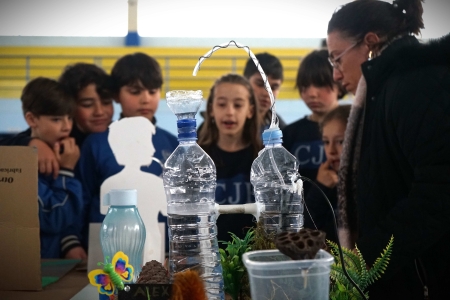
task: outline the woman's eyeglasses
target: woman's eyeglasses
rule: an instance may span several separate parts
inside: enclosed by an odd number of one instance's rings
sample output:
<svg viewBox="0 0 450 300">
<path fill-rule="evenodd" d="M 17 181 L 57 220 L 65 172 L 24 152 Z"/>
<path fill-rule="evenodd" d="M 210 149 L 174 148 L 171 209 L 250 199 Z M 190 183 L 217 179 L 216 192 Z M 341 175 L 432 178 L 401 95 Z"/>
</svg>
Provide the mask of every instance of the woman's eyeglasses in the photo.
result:
<svg viewBox="0 0 450 300">
<path fill-rule="evenodd" d="M 340 59 L 347 53 L 352 49 L 360 43 L 354 43 L 354 44 L 344 50 L 341 54 L 334 58 L 328 57 L 328 59 L 332 67 L 339 70 L 341 63 Z"/>
</svg>

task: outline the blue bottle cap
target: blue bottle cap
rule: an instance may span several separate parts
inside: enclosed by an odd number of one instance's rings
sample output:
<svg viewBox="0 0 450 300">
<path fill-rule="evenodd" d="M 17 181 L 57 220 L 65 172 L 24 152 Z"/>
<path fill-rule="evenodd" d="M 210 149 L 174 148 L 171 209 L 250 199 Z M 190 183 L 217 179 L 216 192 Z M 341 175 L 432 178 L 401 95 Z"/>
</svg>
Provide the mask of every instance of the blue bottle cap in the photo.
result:
<svg viewBox="0 0 450 300">
<path fill-rule="evenodd" d="M 136 206 L 137 204 L 137 190 L 135 189 L 113 189 L 103 197 L 103 205 L 108 206 L 112 205 L 115 206 L 129 206 L 133 205 Z"/>
<path fill-rule="evenodd" d="M 283 135 L 281 130 L 278 128 L 271 128 L 264 130 L 264 131 L 262 135 L 263 143 L 264 145 L 271 144 L 282 143 L 282 139 Z"/>
<path fill-rule="evenodd" d="M 196 140 L 197 138 L 196 125 L 196 119 L 180 119 L 182 120 L 177 120 L 178 136 L 178 140 Z"/>
</svg>

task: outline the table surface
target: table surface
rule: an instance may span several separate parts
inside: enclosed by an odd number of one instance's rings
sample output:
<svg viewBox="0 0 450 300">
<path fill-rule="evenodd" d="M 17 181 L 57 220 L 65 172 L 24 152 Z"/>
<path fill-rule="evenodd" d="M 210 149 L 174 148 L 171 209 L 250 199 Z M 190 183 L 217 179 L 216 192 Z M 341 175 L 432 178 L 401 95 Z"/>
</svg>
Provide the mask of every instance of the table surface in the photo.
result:
<svg viewBox="0 0 450 300">
<path fill-rule="evenodd" d="M 68 300 L 77 294 L 77 293 L 88 285 L 89 281 L 85 270 L 79 271 L 73 268 L 71 271 L 61 278 L 56 282 L 47 286 L 41 291 L 0 291 L 0 299 L 5 300 Z"/>
</svg>

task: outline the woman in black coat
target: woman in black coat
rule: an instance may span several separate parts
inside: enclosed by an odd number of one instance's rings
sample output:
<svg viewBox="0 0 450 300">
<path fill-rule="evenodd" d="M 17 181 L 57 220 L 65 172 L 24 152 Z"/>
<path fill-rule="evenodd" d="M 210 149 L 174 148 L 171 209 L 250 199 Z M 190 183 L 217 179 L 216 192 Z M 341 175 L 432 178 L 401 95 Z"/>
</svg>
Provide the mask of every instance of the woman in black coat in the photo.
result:
<svg viewBox="0 0 450 300">
<path fill-rule="evenodd" d="M 339 238 L 343 245 L 351 248 L 358 247 L 370 266 L 387 245 L 390 237 L 394 236 L 394 247 L 389 265 L 384 275 L 369 288 L 370 299 L 448 299 L 450 294 L 450 73 L 450 36 L 422 45 L 414 36 L 423 28 L 421 0 L 397 0 L 392 4 L 382 1 L 360 0 L 346 4 L 334 13 L 328 25 L 328 46 L 330 61 L 334 68 L 334 79 L 356 95 L 347 127 L 339 175 L 338 195 L 339 225 Z"/>
</svg>

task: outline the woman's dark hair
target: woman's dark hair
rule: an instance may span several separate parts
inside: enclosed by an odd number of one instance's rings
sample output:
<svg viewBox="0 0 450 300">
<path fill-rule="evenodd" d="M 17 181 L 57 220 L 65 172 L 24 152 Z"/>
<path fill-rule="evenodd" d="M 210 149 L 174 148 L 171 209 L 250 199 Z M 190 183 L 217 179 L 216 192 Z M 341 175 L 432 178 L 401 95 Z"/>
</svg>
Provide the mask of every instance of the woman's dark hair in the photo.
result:
<svg viewBox="0 0 450 300">
<path fill-rule="evenodd" d="M 38 77 L 30 81 L 24 88 L 21 96 L 22 108 L 24 116 L 28 112 L 29 112 L 38 117 L 43 115 L 54 116 L 62 116 L 66 115 L 73 116 L 76 104 L 72 98 L 67 99 L 65 94 L 60 84 L 56 81 L 52 79 L 42 77 Z"/>
<path fill-rule="evenodd" d="M 347 125 L 349 116 L 350 115 L 351 105 L 339 105 L 339 106 L 327 113 L 324 117 L 319 124 L 320 131 L 322 132 L 325 125 L 334 120 L 337 120 L 342 122 L 343 124 Z"/>
<path fill-rule="evenodd" d="M 152 57 L 144 53 L 139 53 L 129 54 L 122 57 L 115 63 L 111 72 L 112 86 L 114 94 L 118 94 L 122 86 L 131 85 L 138 85 L 140 82 L 147 90 L 157 89 L 161 88 L 163 81 L 161 69 L 159 63 Z"/>
<path fill-rule="evenodd" d="M 338 95 L 338 99 L 342 98 L 346 95 L 346 91 L 340 84 L 335 82 L 333 78 L 333 69 L 331 65 L 328 60 L 328 50 L 315 50 L 307 55 L 300 63 L 297 74 L 296 81 L 296 88 L 299 88 L 300 93 L 306 88 L 312 85 L 319 87 L 328 87 L 332 89 L 337 85 L 339 90 Z"/>
<path fill-rule="evenodd" d="M 420 34 L 420 29 L 424 28 L 423 18 L 422 20 L 423 9 L 422 4 L 423 0 L 396 0 L 391 4 L 383 1 L 373 0 L 355 0 L 344 5 L 335 12 L 329 22 L 327 33 L 329 34 L 334 31 L 338 31 L 342 33 L 344 37 L 352 38 L 356 41 L 362 41 L 368 32 L 374 32 L 381 38 L 385 38 L 385 41 L 389 41 L 393 38 L 400 35 L 415 34 Z"/>
<path fill-rule="evenodd" d="M 67 66 L 60 77 L 59 82 L 62 86 L 66 94 L 73 99 L 77 99 L 79 92 L 90 84 L 95 84 L 97 93 L 101 99 L 111 99 L 112 97 L 111 84 L 109 75 L 102 69 L 94 64 L 82 63 L 75 63 L 77 64 Z"/>
<path fill-rule="evenodd" d="M 249 93 L 249 99 L 250 105 L 253 105 L 253 114 L 252 118 L 246 120 L 243 131 L 243 140 L 249 141 L 253 149 L 254 158 L 257 157 L 259 150 L 261 150 L 262 146 L 260 134 L 260 121 L 258 105 L 251 86 L 249 82 L 245 77 L 235 74 L 228 74 L 221 77 L 215 82 L 210 91 L 206 106 L 207 106 L 203 124 L 200 130 L 198 143 L 208 154 L 212 145 L 217 144 L 219 134 L 217 126 L 214 120 L 211 116 L 215 88 L 222 83 L 229 83 L 241 85 L 245 87 Z"/>
</svg>

